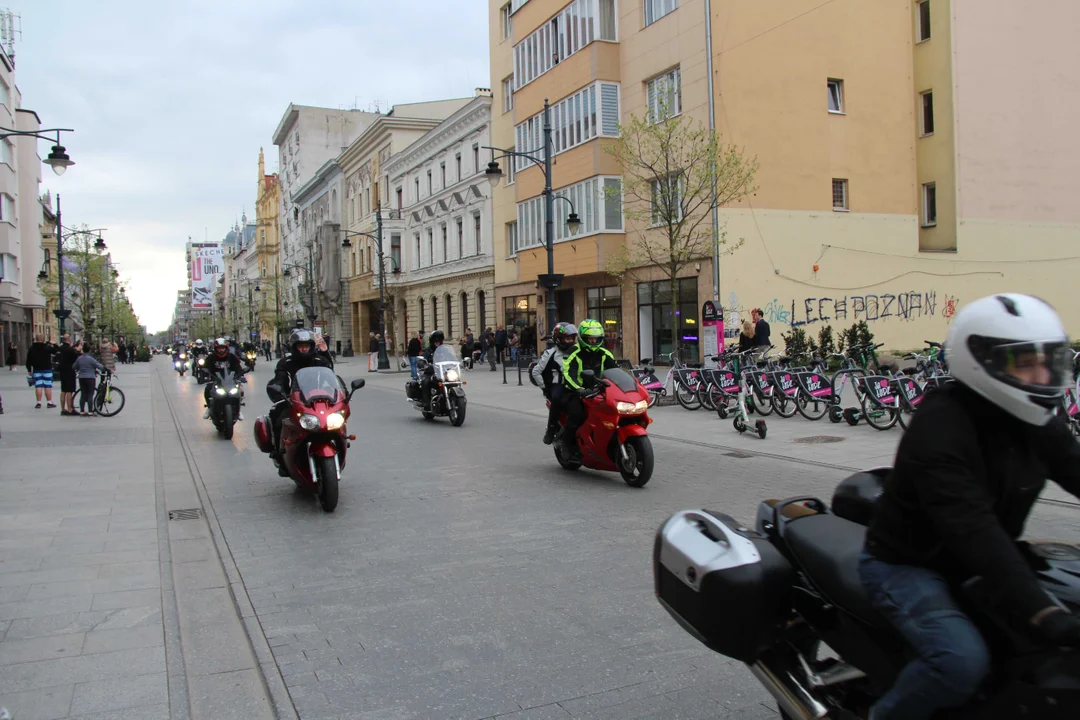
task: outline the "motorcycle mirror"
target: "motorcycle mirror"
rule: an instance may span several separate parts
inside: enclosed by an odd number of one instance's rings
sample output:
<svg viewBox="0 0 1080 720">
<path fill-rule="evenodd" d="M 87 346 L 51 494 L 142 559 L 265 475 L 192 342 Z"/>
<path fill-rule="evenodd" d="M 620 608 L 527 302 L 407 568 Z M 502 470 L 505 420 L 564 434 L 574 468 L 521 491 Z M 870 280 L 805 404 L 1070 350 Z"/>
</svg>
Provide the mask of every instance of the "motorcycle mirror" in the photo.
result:
<svg viewBox="0 0 1080 720">
<path fill-rule="evenodd" d="M 363 388 L 367 382 L 362 378 L 360 379 L 356 379 L 351 382 L 350 386 L 354 391 Z"/>
</svg>

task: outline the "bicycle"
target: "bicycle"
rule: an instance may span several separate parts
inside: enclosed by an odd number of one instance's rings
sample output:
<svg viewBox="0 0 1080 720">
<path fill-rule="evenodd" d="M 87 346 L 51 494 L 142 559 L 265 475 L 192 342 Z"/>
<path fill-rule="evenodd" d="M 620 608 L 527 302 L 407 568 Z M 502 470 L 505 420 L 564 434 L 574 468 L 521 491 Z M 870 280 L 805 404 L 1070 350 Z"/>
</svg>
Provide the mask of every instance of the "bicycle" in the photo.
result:
<svg viewBox="0 0 1080 720">
<path fill-rule="evenodd" d="M 671 364 L 663 382 L 655 378 L 654 371 L 650 366 L 651 358 L 642 359 L 642 368 L 650 370 L 652 377 L 648 383 L 638 378 L 650 395 L 650 405 L 655 403 L 655 398 L 666 396 L 669 380 L 672 384 L 675 399 L 684 409 L 695 410 L 701 407 L 701 401 L 698 395 L 698 387 L 701 381 L 699 369 L 690 367 L 673 352 L 659 357 L 668 359 Z"/>
<path fill-rule="evenodd" d="M 93 406 L 95 413 L 104 417 L 112 417 L 118 414 L 123 408 L 125 404 L 125 395 L 121 389 L 113 385 L 113 381 L 117 374 L 106 370 L 100 374 L 100 380 L 95 391 L 95 396 Z M 81 391 L 81 387 L 74 392 L 72 399 L 72 408 L 78 408 Z"/>
</svg>

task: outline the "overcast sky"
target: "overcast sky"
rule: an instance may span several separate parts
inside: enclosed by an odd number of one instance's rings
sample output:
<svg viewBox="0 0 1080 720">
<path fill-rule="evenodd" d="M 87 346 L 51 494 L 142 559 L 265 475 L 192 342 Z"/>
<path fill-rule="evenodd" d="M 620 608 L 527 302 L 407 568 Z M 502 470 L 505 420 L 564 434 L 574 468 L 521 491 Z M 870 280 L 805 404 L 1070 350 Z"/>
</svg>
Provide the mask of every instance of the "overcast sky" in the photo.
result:
<svg viewBox="0 0 1080 720">
<path fill-rule="evenodd" d="M 277 154 L 270 137 L 289 103 L 367 109 L 377 100 L 384 111 L 391 104 L 472 95 L 474 88 L 489 86 L 486 2 L 434 0 L 186 0 L 180 3 L 138 0 L 8 0 L 12 10 L 22 16 L 22 37 L 16 41 L 16 82 L 23 95 L 23 107 L 37 111 L 45 127 L 75 128 L 63 141 L 76 165 L 59 179 L 44 165 L 42 189 L 61 194 L 64 226 L 108 227 L 105 240 L 129 287 L 135 310 L 151 331 L 165 329 L 171 318 L 176 291 L 187 284 L 183 254 L 185 239 L 220 241 L 244 209 L 253 221 L 259 147 L 265 147 L 268 172 L 276 170 Z M 49 145 L 41 142 L 38 153 L 48 155 Z"/>
</svg>

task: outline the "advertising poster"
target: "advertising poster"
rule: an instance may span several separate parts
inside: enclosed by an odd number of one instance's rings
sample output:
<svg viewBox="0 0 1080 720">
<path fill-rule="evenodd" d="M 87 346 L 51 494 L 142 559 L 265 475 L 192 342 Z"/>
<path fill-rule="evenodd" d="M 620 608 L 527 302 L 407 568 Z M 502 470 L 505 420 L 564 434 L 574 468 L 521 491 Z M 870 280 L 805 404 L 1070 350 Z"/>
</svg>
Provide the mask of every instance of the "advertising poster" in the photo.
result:
<svg viewBox="0 0 1080 720">
<path fill-rule="evenodd" d="M 217 277 L 224 272 L 223 255 L 223 250 L 221 246 L 216 244 L 192 245 L 191 289 L 192 293 L 191 304 L 192 309 L 203 310 L 210 310 L 212 306 L 212 294 Z"/>
<path fill-rule="evenodd" d="M 722 309 L 711 300 L 704 303 L 702 309 L 702 336 L 701 340 L 703 349 L 704 357 L 718 354 L 724 351 L 724 326 Z"/>
</svg>

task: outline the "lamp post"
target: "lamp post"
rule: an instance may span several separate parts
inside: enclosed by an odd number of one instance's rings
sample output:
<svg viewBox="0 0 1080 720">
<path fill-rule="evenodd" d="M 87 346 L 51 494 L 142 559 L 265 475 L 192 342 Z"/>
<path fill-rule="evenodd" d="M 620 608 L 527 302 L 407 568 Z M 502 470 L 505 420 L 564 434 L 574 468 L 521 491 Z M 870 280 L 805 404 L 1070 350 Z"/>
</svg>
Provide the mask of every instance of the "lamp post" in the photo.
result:
<svg viewBox="0 0 1080 720">
<path fill-rule="evenodd" d="M 355 236 L 367 237 L 375 241 L 378 260 L 378 275 L 379 295 L 378 308 L 379 330 L 377 366 L 377 370 L 390 370 L 390 365 L 386 348 L 385 317 L 385 270 L 384 263 L 381 202 L 376 205 L 376 234 L 356 231 L 342 230 L 344 237 L 342 241 L 342 248 L 351 248 L 350 237 Z"/>
<path fill-rule="evenodd" d="M 539 284 L 547 290 L 546 312 L 547 334 L 551 333 L 556 322 L 557 311 L 554 294 L 555 289 L 561 285 L 564 275 L 554 273 L 554 201 L 559 198 L 570 204 L 571 211 L 567 218 L 567 227 L 571 234 L 575 234 L 582 224 L 569 198 L 554 195 L 552 184 L 552 130 L 549 100 L 545 98 L 543 114 L 543 147 L 531 150 L 517 151 L 488 146 L 483 147 L 493 151 L 493 156 L 487 167 L 485 174 L 494 187 L 503 174 L 497 160 L 504 157 L 513 158 L 522 158 L 530 161 L 542 171 L 545 181 L 543 193 L 545 200 L 545 241 L 547 257 L 547 273 L 538 275 Z M 495 150 L 503 154 L 494 157 Z"/>
</svg>

